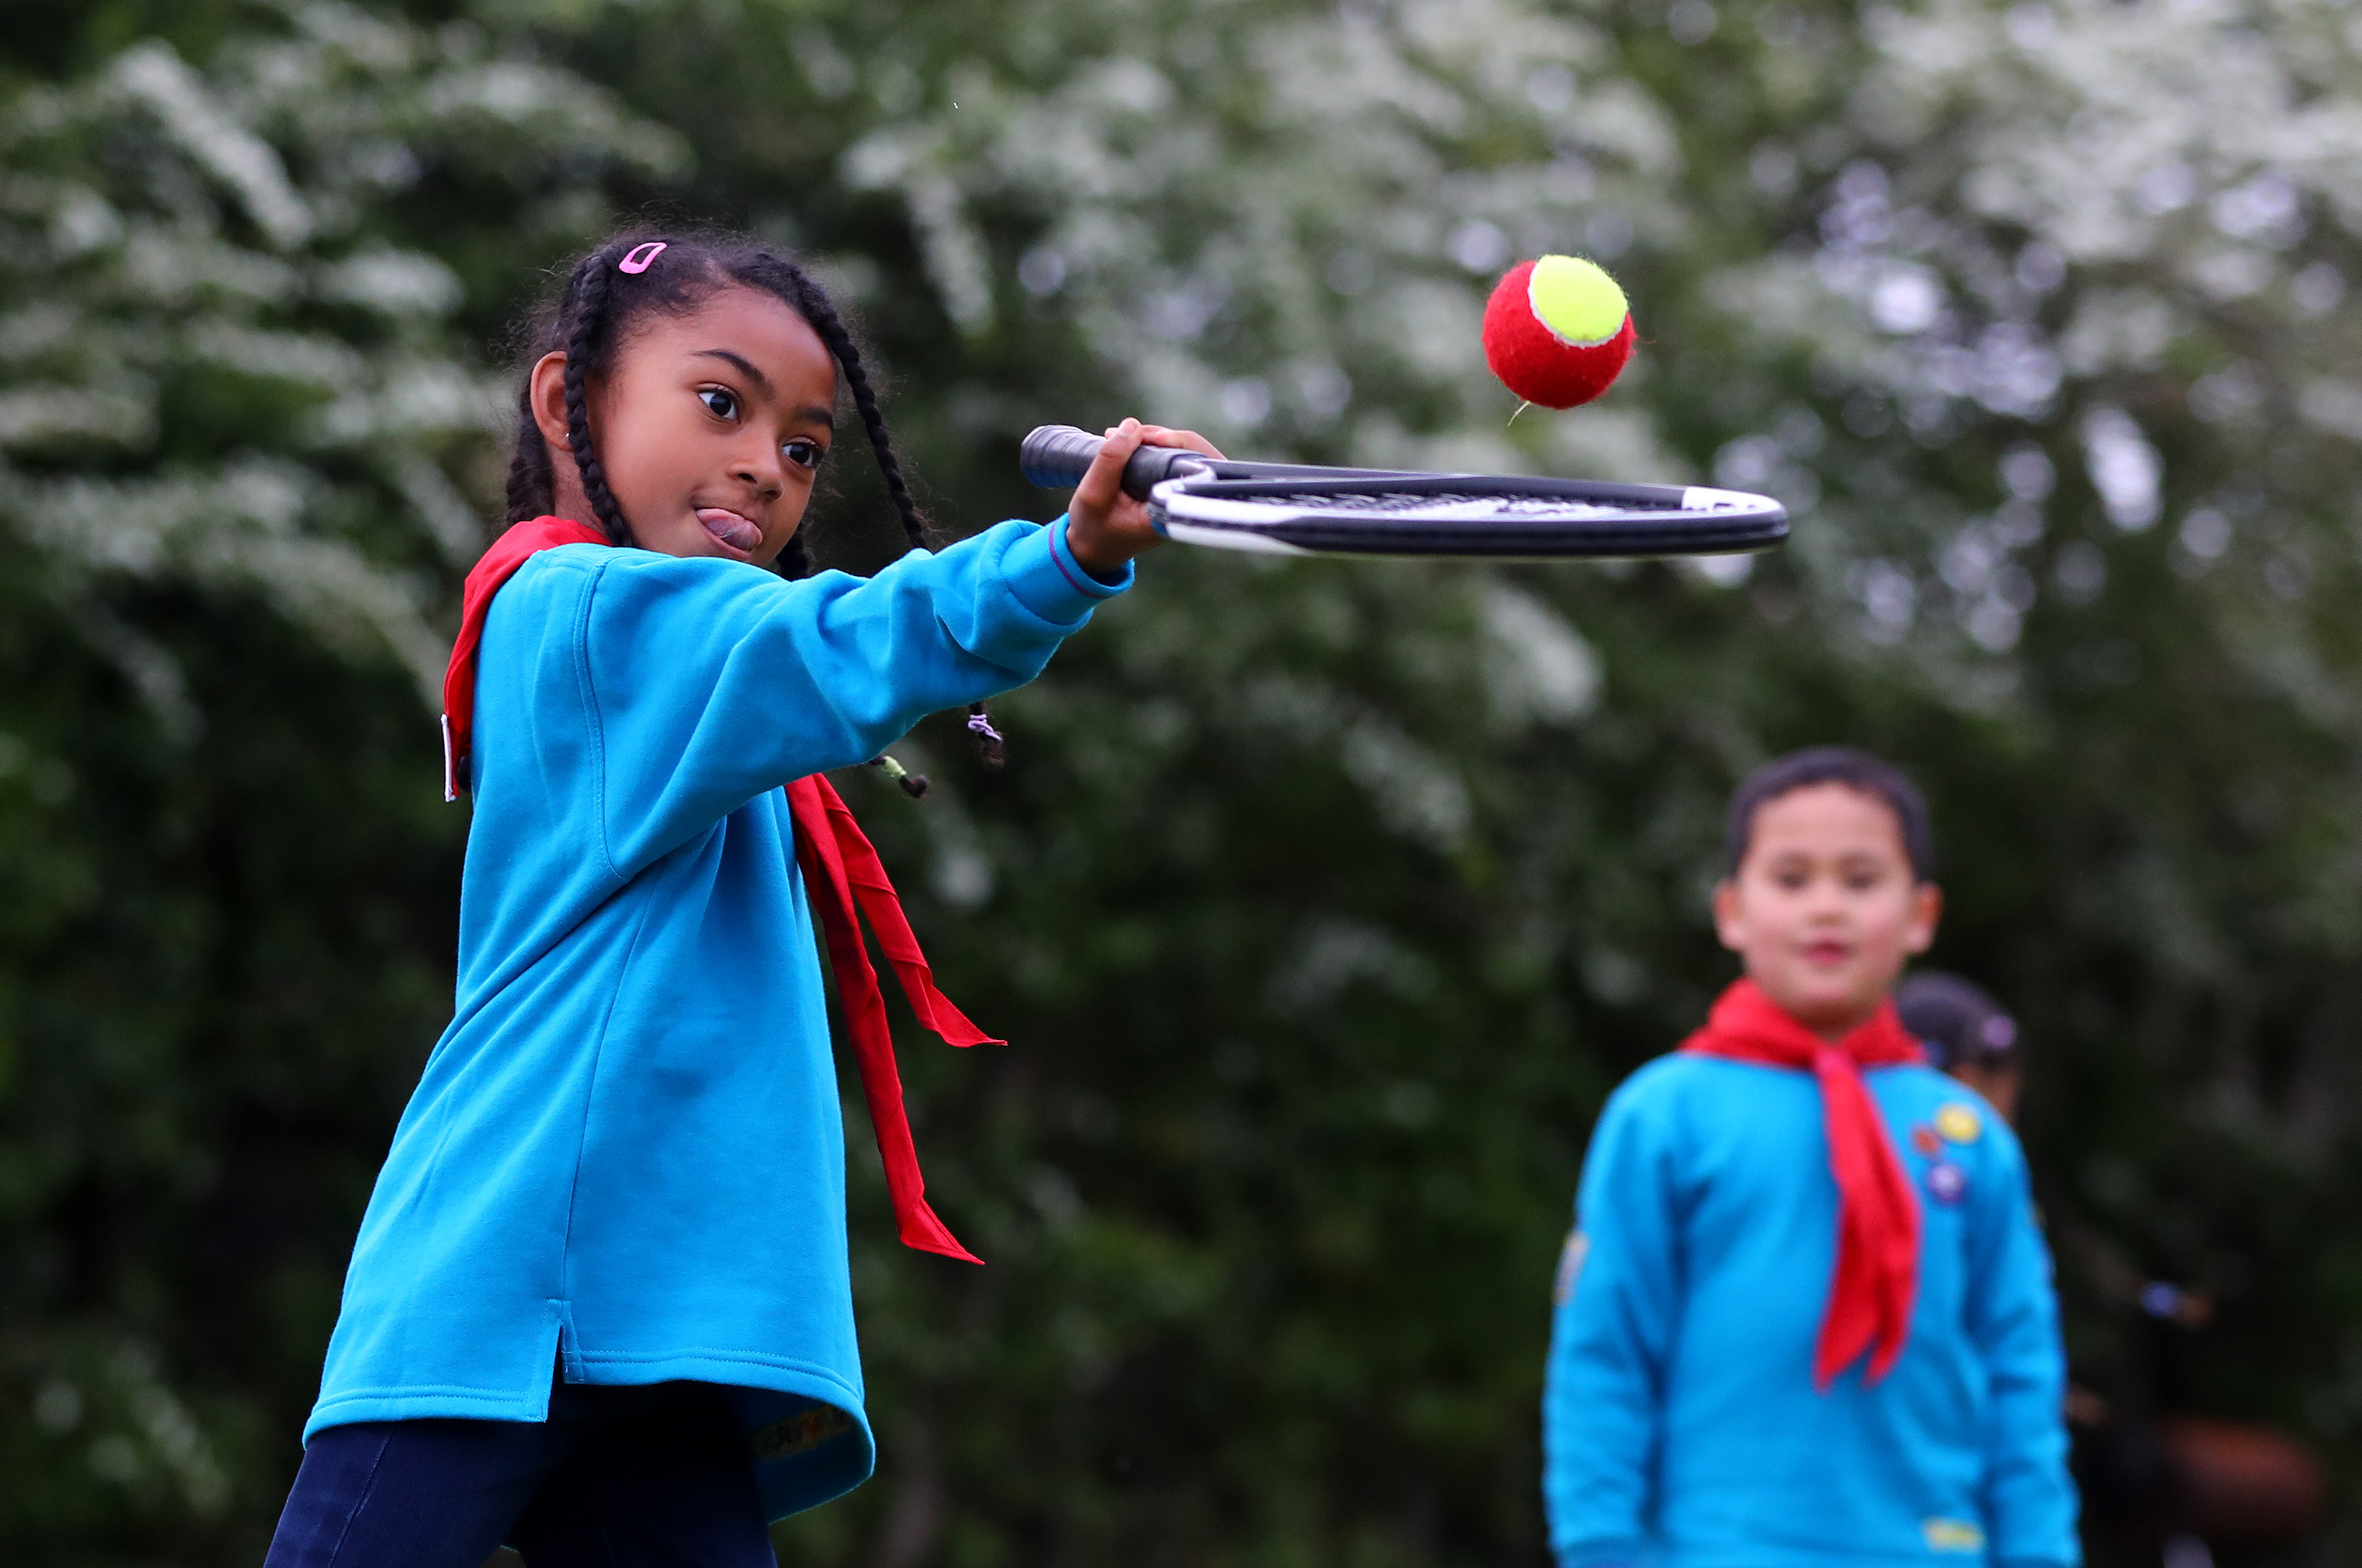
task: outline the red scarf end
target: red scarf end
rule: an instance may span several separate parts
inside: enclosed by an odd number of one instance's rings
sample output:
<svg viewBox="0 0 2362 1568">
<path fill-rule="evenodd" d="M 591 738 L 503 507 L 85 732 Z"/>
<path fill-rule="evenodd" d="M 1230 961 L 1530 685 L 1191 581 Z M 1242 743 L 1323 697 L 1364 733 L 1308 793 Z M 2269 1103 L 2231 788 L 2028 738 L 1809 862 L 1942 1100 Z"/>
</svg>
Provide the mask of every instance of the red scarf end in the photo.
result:
<svg viewBox="0 0 2362 1568">
<path fill-rule="evenodd" d="M 1005 1043 L 984 1034 L 938 991 L 876 853 L 833 788 L 817 774 L 786 786 L 797 833 L 797 855 L 827 939 L 860 1066 L 902 1242 L 911 1248 L 978 1264 L 983 1262 L 959 1243 L 924 1201 L 881 997 L 859 933 L 860 919 L 866 915 L 921 1020 L 956 1046 Z M 478 657 L 483 627 L 493 596 L 529 558 L 542 550 L 573 543 L 607 545 L 605 535 L 570 519 L 546 516 L 512 525 L 470 570 L 466 582 L 460 631 L 446 674 L 442 723 L 445 800 L 456 801 L 469 778 Z"/>
<path fill-rule="evenodd" d="M 1854 1350 L 1840 1356 L 1825 1352 L 1816 1354 L 1814 1375 L 1816 1391 L 1825 1396 L 1831 1391 L 1838 1377 L 1850 1365 L 1862 1357 L 1865 1347 L 1857 1346 Z M 1900 1337 L 1893 1337 L 1881 1343 L 1871 1353 L 1863 1375 L 1864 1386 L 1874 1386 L 1889 1376 L 1905 1346 Z"/>
<path fill-rule="evenodd" d="M 908 1247 L 982 1266 L 984 1261 L 960 1244 L 923 1199 L 914 1205 L 914 1211 L 898 1215 L 899 1238 Z"/>
</svg>

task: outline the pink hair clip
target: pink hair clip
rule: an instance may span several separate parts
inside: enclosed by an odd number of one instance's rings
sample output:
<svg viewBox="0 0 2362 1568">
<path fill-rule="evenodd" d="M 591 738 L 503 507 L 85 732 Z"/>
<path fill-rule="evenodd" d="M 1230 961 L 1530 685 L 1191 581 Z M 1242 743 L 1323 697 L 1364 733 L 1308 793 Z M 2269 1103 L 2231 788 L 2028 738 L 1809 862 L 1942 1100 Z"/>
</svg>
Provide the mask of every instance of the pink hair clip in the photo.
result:
<svg viewBox="0 0 2362 1568">
<path fill-rule="evenodd" d="M 646 242 L 634 248 L 619 262 L 619 271 L 627 274 L 636 274 L 644 272 L 650 267 L 658 254 L 668 248 L 668 242 Z"/>
</svg>

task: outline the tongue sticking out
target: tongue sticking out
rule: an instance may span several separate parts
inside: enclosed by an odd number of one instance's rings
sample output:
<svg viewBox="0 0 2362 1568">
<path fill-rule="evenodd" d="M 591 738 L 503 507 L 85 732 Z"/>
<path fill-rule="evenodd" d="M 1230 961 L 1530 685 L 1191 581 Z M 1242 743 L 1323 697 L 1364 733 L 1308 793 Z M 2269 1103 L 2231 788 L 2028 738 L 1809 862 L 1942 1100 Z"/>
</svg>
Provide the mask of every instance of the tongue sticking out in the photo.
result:
<svg viewBox="0 0 2362 1568">
<path fill-rule="evenodd" d="M 751 551 L 761 542 L 761 533 L 758 527 L 746 518 L 727 509 L 699 509 L 696 514 L 699 521 L 714 538 L 741 551 Z"/>
</svg>

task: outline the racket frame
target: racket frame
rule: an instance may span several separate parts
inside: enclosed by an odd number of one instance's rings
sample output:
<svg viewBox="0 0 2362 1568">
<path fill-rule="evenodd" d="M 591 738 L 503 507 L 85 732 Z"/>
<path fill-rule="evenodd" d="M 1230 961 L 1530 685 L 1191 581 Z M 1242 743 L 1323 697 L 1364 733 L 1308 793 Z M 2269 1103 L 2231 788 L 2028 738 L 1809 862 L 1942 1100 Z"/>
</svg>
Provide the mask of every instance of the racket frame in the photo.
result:
<svg viewBox="0 0 2362 1568">
<path fill-rule="evenodd" d="M 1294 557 L 1451 558 L 1509 560 L 1607 559 L 1756 553 L 1777 547 L 1788 535 L 1785 509 L 1768 497 L 1707 486 L 1681 487 L 1405 470 L 1352 469 L 1205 460 L 1201 469 L 1155 483 L 1147 496 L 1155 530 L 1176 542 L 1242 552 Z M 1481 482 L 1484 493 L 1649 507 L 1619 516 L 1568 519 L 1557 524 L 1511 524 L 1452 518 L 1448 511 L 1374 520 L 1368 513 L 1305 507 L 1293 515 L 1275 515 L 1275 502 L 1286 495 L 1361 492 L 1372 481 L 1385 481 L 1388 493 L 1453 495 Z M 1390 522 L 1382 548 L 1304 540 L 1341 536 L 1348 518 L 1366 538 L 1373 522 Z"/>
<path fill-rule="evenodd" d="M 1788 535 L 1785 509 L 1769 497 L 1705 486 L 1675 487 L 1545 478 L 1253 462 L 1143 444 L 1127 461 L 1121 488 L 1149 503 L 1153 525 L 1167 538 L 1197 545 L 1269 555 L 1497 559 L 1635 558 L 1756 552 L 1778 546 Z M 1375 485 L 1387 494 L 1452 496 L 1529 497 L 1629 511 L 1547 522 L 1503 520 L 1472 505 L 1470 514 L 1453 517 L 1447 506 L 1419 513 L 1308 505 L 1288 513 L 1285 497 L 1371 492 Z M 1040 426 L 1021 446 L 1021 466 L 1030 480 L 1047 489 L 1078 483 L 1103 440 L 1072 426 Z"/>
</svg>

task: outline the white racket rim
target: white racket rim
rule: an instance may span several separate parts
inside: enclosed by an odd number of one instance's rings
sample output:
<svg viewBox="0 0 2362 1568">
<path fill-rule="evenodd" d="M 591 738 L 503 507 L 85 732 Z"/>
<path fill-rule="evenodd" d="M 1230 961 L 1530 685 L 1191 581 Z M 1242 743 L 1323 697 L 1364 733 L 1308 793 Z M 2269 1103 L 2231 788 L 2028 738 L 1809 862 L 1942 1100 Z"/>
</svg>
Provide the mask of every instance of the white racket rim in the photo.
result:
<svg viewBox="0 0 2362 1568">
<path fill-rule="evenodd" d="M 1326 508 L 1202 491 L 1203 477 L 1181 476 L 1156 485 L 1151 493 L 1152 517 L 1159 532 L 1175 542 L 1256 554 L 1388 558 L 1609 559 L 1753 553 L 1776 547 L 1787 536 L 1785 509 L 1773 498 L 1716 487 L 1615 486 L 1616 491 L 1649 492 L 1662 499 L 1650 507 L 1567 498 L 1552 515 L 1529 497 L 1461 497 L 1454 493 L 1397 505 Z M 1401 477 L 1431 484 L 1457 478 L 1484 483 L 1484 476 L 1405 474 Z M 1482 527 L 1490 536 L 1456 538 L 1457 530 Z M 1327 533 L 1329 539 L 1305 543 L 1307 532 Z"/>
</svg>

